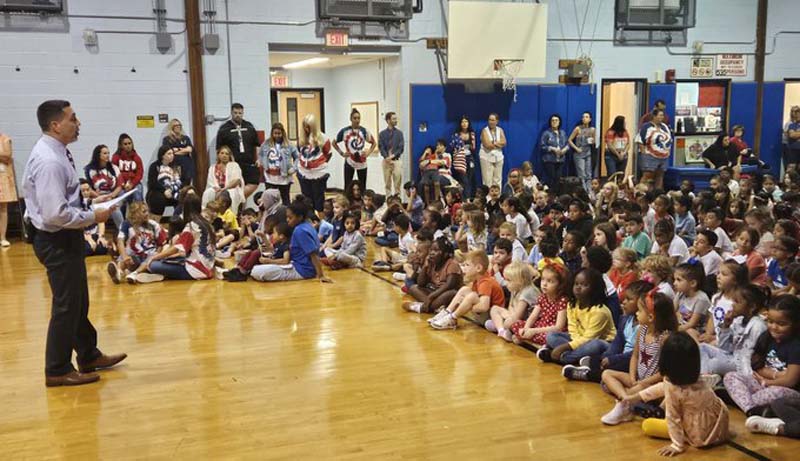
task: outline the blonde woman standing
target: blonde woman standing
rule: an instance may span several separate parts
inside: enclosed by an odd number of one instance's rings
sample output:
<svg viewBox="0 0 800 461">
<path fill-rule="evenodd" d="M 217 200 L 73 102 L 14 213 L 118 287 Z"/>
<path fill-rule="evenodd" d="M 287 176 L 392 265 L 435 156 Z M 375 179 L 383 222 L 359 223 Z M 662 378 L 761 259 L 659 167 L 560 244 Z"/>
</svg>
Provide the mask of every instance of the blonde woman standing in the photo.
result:
<svg viewBox="0 0 800 461">
<path fill-rule="evenodd" d="M 173 149 L 174 159 L 174 167 L 180 167 L 182 184 L 187 185 L 194 182 L 195 174 L 195 166 L 193 156 L 193 147 L 191 139 L 187 136 L 183 130 L 181 121 L 177 119 L 171 119 L 168 125 L 168 134 L 162 139 L 162 146 L 166 146 Z"/>
<path fill-rule="evenodd" d="M 488 118 L 488 125 L 481 131 L 481 146 L 479 154 L 483 184 L 487 186 L 496 185 L 502 188 L 502 178 L 504 157 L 503 150 L 507 142 L 503 129 L 498 126 L 499 116 L 495 113 L 491 113 Z"/>
<path fill-rule="evenodd" d="M 301 187 L 301 191 L 304 196 L 311 198 L 314 205 L 314 210 L 319 214 L 323 213 L 324 197 L 327 186 L 327 181 L 329 177 L 328 164 L 331 158 L 331 142 L 320 130 L 316 120 L 312 113 L 303 117 L 302 128 L 298 145 L 298 155 L 297 176 Z"/>
</svg>

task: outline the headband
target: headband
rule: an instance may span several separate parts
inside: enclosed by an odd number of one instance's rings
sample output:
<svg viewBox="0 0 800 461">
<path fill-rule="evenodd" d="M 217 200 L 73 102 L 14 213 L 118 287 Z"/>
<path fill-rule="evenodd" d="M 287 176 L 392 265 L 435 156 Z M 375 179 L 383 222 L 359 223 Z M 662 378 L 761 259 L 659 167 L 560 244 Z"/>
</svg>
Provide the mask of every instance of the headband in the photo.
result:
<svg viewBox="0 0 800 461">
<path fill-rule="evenodd" d="M 543 270 L 548 268 L 553 270 L 558 273 L 561 278 L 566 278 L 567 273 L 567 269 L 564 265 L 559 262 L 552 260 L 548 258 L 543 259 L 544 265 Z"/>
</svg>

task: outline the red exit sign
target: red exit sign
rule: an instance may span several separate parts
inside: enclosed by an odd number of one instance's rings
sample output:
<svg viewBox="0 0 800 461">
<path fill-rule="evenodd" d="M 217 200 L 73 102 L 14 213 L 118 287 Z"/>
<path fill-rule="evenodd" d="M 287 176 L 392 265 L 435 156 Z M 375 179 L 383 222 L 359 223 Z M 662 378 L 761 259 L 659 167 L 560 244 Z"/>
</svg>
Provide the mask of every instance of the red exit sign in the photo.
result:
<svg viewBox="0 0 800 461">
<path fill-rule="evenodd" d="M 325 33 L 325 46 L 333 48 L 343 48 L 349 46 L 349 31 L 345 29 L 336 29 L 334 30 L 327 30 Z"/>
<path fill-rule="evenodd" d="M 289 82 L 288 75 L 284 74 L 277 74 L 271 76 L 271 88 L 289 88 Z"/>
</svg>

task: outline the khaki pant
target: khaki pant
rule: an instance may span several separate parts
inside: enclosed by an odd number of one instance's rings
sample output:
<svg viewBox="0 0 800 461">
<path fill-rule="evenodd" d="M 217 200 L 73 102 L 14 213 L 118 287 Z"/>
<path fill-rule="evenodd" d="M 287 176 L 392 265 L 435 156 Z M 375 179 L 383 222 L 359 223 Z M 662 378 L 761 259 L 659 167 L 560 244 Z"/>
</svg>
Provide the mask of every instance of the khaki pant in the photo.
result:
<svg viewBox="0 0 800 461">
<path fill-rule="evenodd" d="M 402 165 L 399 159 L 397 160 L 388 161 L 384 160 L 382 164 L 385 186 L 385 193 L 387 197 L 392 195 L 392 184 L 394 184 L 394 194 L 402 196 Z"/>
<path fill-rule="evenodd" d="M 502 188 L 502 178 L 504 158 L 500 157 L 501 158 L 492 157 L 492 154 L 488 154 L 481 152 L 479 157 L 481 168 L 482 183 L 486 186 L 496 185 Z"/>
</svg>

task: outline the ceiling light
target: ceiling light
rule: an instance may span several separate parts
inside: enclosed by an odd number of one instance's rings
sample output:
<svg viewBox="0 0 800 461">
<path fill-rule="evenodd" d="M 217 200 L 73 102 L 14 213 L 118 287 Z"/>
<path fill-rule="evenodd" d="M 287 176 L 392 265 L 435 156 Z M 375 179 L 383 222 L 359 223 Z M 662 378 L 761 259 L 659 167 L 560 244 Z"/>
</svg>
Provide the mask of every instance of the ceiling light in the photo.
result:
<svg viewBox="0 0 800 461">
<path fill-rule="evenodd" d="M 283 69 L 290 69 L 299 68 L 321 63 L 328 62 L 331 58 L 323 57 L 317 57 L 294 62 L 283 65 Z"/>
</svg>

